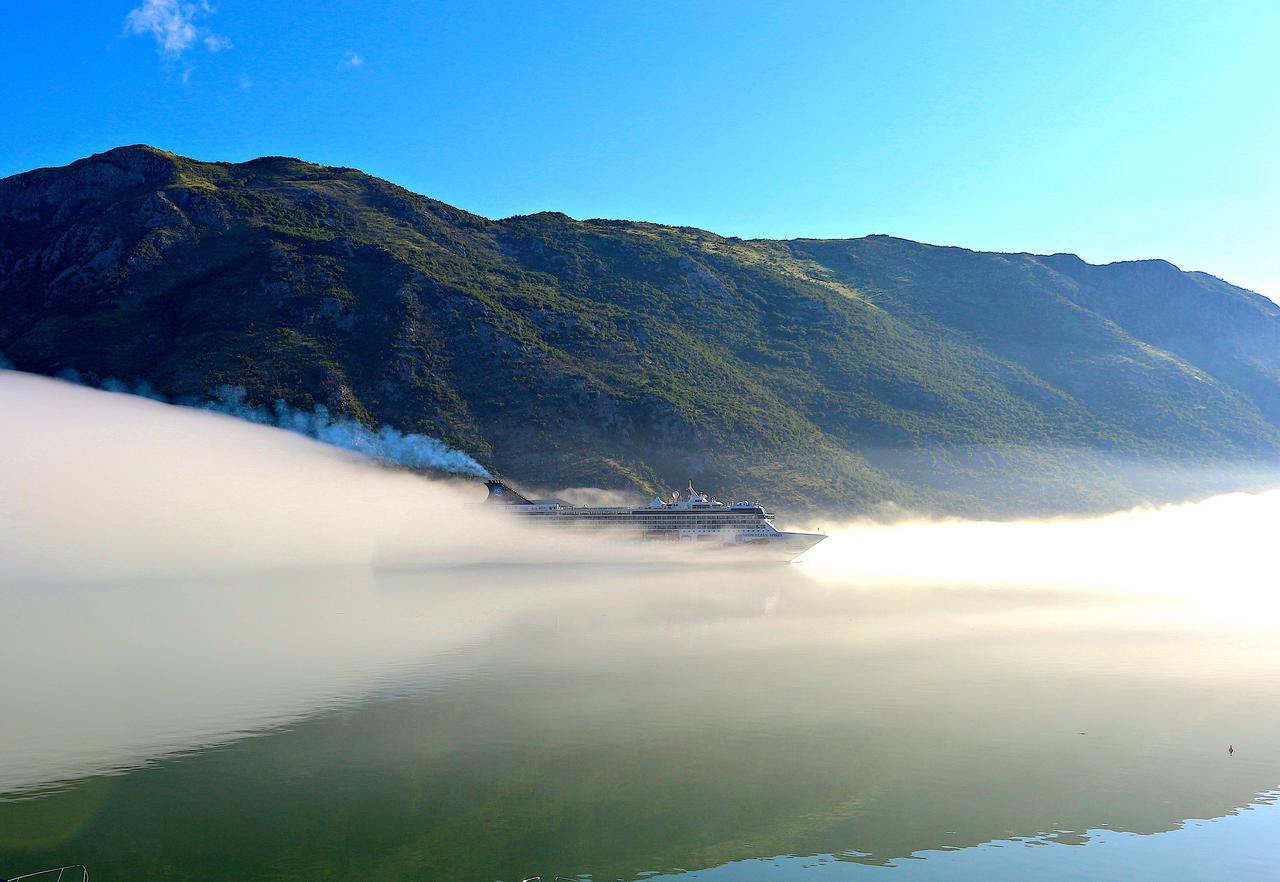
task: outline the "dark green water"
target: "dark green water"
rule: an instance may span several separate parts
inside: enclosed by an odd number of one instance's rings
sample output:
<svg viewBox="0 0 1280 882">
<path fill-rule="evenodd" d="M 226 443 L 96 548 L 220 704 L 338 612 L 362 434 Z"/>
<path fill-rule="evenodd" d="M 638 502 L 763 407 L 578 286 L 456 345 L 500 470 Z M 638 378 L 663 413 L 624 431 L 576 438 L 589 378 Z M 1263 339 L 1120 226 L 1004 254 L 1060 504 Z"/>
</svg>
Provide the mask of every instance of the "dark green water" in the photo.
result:
<svg viewBox="0 0 1280 882">
<path fill-rule="evenodd" d="M 88 864 L 94 880 L 517 880 L 540 873 L 616 880 L 689 871 L 697 879 L 1280 878 L 1265 843 L 1280 841 L 1280 812 L 1266 795 L 1280 785 L 1280 642 L 1272 628 L 1274 606 L 1246 592 L 1224 601 L 1175 593 L 1000 586 L 857 584 L 816 569 L 776 567 L 740 570 L 636 568 L 464 569 L 375 574 L 357 572 L 202 583 L 8 587 L 0 598 L 6 628 L 0 768 L 0 876 L 71 861 Z"/>
</svg>

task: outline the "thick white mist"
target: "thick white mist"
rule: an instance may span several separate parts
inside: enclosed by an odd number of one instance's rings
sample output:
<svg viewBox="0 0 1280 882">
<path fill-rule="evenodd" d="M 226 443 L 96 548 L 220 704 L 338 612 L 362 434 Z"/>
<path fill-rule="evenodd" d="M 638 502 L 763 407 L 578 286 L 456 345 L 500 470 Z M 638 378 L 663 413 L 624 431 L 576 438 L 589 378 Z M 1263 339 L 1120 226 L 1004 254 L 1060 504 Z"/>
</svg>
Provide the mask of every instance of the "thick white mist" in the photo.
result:
<svg viewBox="0 0 1280 882">
<path fill-rule="evenodd" d="M 196 577 L 238 572 L 335 567 L 389 567 L 596 559 L 636 552 L 565 536 L 534 535 L 482 503 L 486 491 L 477 479 L 433 480 L 382 465 L 296 434 L 217 414 L 10 371 L 0 371 L 0 411 L 6 416 L 0 439 L 0 581 L 109 580 L 140 577 Z"/>
<path fill-rule="evenodd" d="M 468 516 L 466 502 L 478 500 L 452 487 L 369 465 L 354 456 L 287 432 L 255 426 L 236 419 L 13 372 L 0 372 L 0 408 L 6 416 L 0 447 L 0 557 L 6 579 L 116 578 L 136 575 L 193 574 L 304 566 L 369 565 L 387 537 L 417 525 L 442 549 L 464 544 L 480 513 Z"/>
<path fill-rule="evenodd" d="M 374 465 L 367 459 L 294 434 L 224 416 L 10 371 L 0 371 L 0 411 L 6 416 L 0 439 L 0 581 L 102 580 L 326 567 L 403 567 L 573 561 L 627 562 L 679 557 L 679 551 L 530 532 L 480 502 L 485 493 L 477 480 L 435 480 Z M 1195 503 L 1133 510 L 1100 517 L 1004 522 L 908 520 L 889 525 L 861 521 L 843 525 L 803 558 L 803 571 L 824 581 L 935 584 L 1064 584 L 1162 591 L 1209 592 L 1267 581 L 1280 501 L 1280 492 L 1230 494 Z M 700 567 L 699 578 L 717 578 L 716 566 Z"/>
<path fill-rule="evenodd" d="M 1252 594 L 1269 603 L 1274 569 L 1272 554 L 1280 521 L 1280 490 L 1254 494 L 1232 493 L 1198 502 L 1139 508 L 1097 517 L 999 522 L 918 519 L 889 524 L 858 522 L 841 526 L 805 556 L 805 570 L 818 577 L 834 577 L 868 583 L 1005 586 L 1070 586 L 1145 593 L 1202 594 L 1208 599 L 1224 594 Z"/>
</svg>

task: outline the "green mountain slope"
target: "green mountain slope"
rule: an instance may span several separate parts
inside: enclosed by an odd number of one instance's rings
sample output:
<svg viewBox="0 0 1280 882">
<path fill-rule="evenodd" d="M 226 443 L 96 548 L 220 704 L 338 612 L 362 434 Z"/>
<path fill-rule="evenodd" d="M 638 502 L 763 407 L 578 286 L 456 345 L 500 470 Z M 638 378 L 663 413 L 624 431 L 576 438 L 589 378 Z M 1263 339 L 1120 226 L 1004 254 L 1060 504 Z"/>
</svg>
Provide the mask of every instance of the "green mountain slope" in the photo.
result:
<svg viewBox="0 0 1280 882">
<path fill-rule="evenodd" d="M 129 147 L 0 180 L 0 351 L 21 370 L 147 380 L 168 396 L 203 395 L 225 383 L 244 386 L 250 401 L 326 406 L 367 423 L 438 436 L 520 483 L 543 487 L 596 486 L 656 491 L 693 478 L 725 495 L 762 497 L 784 508 L 852 510 L 890 501 L 912 507 L 997 513 L 1103 506 L 1236 485 L 1280 454 L 1280 309 L 1257 295 L 1159 261 L 1093 267 L 1073 257 L 987 254 L 881 237 L 835 241 L 742 241 L 692 229 L 541 214 L 491 222 L 352 170 L 274 157 L 238 164 L 199 162 L 146 147 Z"/>
</svg>

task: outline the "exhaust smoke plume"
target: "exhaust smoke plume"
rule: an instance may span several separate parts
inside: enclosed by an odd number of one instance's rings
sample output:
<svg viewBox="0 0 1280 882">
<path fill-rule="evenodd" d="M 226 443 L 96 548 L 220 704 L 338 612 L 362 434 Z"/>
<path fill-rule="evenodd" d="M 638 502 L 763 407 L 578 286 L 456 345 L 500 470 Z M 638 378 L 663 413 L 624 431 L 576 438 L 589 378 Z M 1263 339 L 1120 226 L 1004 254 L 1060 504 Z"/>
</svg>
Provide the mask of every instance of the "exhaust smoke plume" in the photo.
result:
<svg viewBox="0 0 1280 882">
<path fill-rule="evenodd" d="M 478 477 L 489 477 L 488 471 L 467 454 L 451 448 L 441 440 L 417 433 L 406 433 L 385 425 L 374 431 L 350 417 L 334 416 L 325 405 L 319 405 L 312 411 L 298 410 L 278 398 L 271 407 L 249 405 L 244 387 L 224 384 L 207 398 L 183 398 L 172 401 L 143 379 L 129 383 L 110 377 L 99 386 L 105 391 L 135 395 L 144 398 L 233 416 L 253 423 L 285 429 L 333 446 L 356 452 L 384 463 Z M 89 385 L 78 371 L 71 369 L 58 374 L 59 378 L 80 385 Z M 0 369 L 13 368 L 0 355 Z"/>
<path fill-rule="evenodd" d="M 324 405 L 319 405 L 311 412 L 300 411 L 277 399 L 271 409 L 248 406 L 246 390 L 239 386 L 223 385 L 217 392 L 213 400 L 193 405 L 202 409 L 223 413 L 263 425 L 269 425 L 295 432 L 333 446 L 360 453 L 371 458 L 392 464 L 488 478 L 489 472 L 468 455 L 449 447 L 438 439 L 416 433 L 404 433 L 385 425 L 375 431 L 352 419 L 344 417 L 333 417 Z"/>
</svg>

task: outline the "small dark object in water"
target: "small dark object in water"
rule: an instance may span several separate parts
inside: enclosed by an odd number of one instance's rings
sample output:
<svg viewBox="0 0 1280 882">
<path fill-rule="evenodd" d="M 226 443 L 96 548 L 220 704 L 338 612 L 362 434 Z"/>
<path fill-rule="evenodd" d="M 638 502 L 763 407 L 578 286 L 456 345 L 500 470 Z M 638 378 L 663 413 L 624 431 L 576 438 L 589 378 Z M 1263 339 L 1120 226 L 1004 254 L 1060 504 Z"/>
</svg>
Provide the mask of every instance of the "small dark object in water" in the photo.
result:
<svg viewBox="0 0 1280 882">
<path fill-rule="evenodd" d="M 1233 755 L 1234 751 L 1234 749 L 1233 745 L 1229 745 L 1228 752 L 1229 755 Z"/>
</svg>

